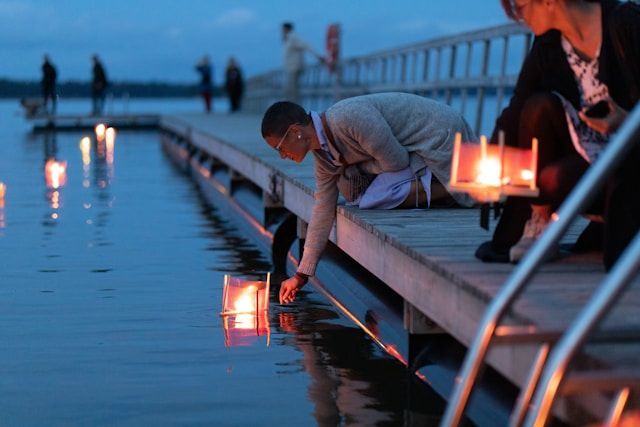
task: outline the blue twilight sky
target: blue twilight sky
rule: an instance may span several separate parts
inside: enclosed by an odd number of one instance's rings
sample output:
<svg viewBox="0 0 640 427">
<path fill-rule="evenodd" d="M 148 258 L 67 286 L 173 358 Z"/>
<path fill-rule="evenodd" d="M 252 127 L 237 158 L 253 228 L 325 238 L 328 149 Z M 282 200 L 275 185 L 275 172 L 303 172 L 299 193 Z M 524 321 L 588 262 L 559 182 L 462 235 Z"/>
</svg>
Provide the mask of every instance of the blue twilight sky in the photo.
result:
<svg viewBox="0 0 640 427">
<path fill-rule="evenodd" d="M 382 49 L 420 41 L 438 36 L 505 23 L 506 19 L 497 0 L 331 0 L 309 1 L 261 0 L 103 0 L 0 0 L 0 78 L 39 79 L 43 52 L 48 52 L 58 70 L 59 81 L 90 78 L 90 55 L 95 52 L 102 58 L 111 80 L 163 80 L 177 82 L 191 82 L 197 79 L 192 67 L 203 54 L 209 54 L 215 66 L 215 80 L 220 83 L 223 69 L 229 56 L 234 55 L 248 76 L 279 67 L 281 62 L 280 24 L 286 20 L 294 22 L 298 33 L 318 50 L 323 51 L 326 26 L 333 22 L 340 22 L 343 31 L 342 52 L 345 57 L 373 52 Z"/>
</svg>

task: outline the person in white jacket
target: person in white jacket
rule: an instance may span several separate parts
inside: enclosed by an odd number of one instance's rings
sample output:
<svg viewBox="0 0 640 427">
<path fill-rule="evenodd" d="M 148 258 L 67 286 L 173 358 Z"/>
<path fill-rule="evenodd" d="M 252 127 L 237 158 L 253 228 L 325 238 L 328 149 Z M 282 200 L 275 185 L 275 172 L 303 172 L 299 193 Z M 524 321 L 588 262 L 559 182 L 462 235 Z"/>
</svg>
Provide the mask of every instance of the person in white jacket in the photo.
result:
<svg viewBox="0 0 640 427">
<path fill-rule="evenodd" d="M 310 53 L 317 57 L 320 61 L 324 61 L 323 56 L 318 53 L 307 43 L 296 34 L 293 29 L 293 24 L 289 22 L 282 23 L 282 31 L 284 51 L 284 60 L 285 84 L 284 99 L 291 102 L 299 103 L 299 80 L 304 67 L 304 57 L 305 51 Z"/>
</svg>

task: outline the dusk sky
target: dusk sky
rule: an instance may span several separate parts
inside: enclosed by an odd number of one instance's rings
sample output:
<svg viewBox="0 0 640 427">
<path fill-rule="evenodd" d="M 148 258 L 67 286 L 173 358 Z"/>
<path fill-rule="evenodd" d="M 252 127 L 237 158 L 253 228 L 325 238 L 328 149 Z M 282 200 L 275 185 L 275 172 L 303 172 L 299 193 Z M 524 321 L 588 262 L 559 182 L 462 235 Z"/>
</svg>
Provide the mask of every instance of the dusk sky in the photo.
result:
<svg viewBox="0 0 640 427">
<path fill-rule="evenodd" d="M 0 0 L 0 78 L 39 79 L 42 54 L 49 53 L 58 70 L 59 81 L 88 79 L 90 72 L 90 55 L 96 53 L 103 59 L 109 78 L 115 80 L 191 82 L 198 79 L 192 67 L 204 53 L 209 54 L 215 67 L 215 81 L 220 84 L 223 69 L 230 56 L 235 56 L 248 77 L 281 66 L 282 51 L 280 25 L 285 20 L 295 22 L 297 33 L 320 51 L 324 51 L 324 40 L 327 24 L 339 22 L 342 28 L 342 57 L 352 56 L 506 22 L 498 0 L 397 0 L 393 1 L 375 0 L 359 1 L 353 0 L 293 1 L 277 0 L 188 0 L 180 1 L 158 0 Z"/>
</svg>

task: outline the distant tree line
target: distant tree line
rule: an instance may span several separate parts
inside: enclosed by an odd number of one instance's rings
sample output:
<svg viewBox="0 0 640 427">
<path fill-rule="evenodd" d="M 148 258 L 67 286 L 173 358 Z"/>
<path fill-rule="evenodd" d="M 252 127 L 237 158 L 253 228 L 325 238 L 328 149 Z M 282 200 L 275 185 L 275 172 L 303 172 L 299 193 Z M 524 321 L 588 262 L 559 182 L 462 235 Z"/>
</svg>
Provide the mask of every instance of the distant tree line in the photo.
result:
<svg viewBox="0 0 640 427">
<path fill-rule="evenodd" d="M 199 95 L 199 85 L 193 84 L 183 84 L 156 82 L 124 82 L 111 82 L 108 88 L 108 92 L 117 97 L 128 96 L 132 98 L 175 97 L 191 97 Z M 37 97 L 41 96 L 41 85 L 39 81 L 24 81 L 18 80 L 0 79 L 0 98 L 14 98 Z M 83 98 L 91 96 L 90 82 L 74 81 L 68 81 L 66 82 L 58 83 L 56 91 L 61 98 Z M 217 86 L 214 90 L 214 96 L 223 94 L 223 89 Z"/>
</svg>

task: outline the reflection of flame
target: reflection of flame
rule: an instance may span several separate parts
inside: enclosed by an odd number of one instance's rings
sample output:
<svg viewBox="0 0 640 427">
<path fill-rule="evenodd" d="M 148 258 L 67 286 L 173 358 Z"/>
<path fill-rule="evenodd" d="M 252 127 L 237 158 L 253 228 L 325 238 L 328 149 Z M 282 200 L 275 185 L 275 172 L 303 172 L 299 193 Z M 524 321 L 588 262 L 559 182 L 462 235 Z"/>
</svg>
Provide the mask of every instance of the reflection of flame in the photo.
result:
<svg viewBox="0 0 640 427">
<path fill-rule="evenodd" d="M 106 160 L 108 164 L 113 164 L 115 139 L 116 133 L 114 128 L 110 127 L 106 131 Z"/>
<path fill-rule="evenodd" d="M 104 123 L 100 123 L 95 126 L 95 131 L 96 137 L 98 141 L 103 141 L 105 138 L 106 127 Z"/>
<path fill-rule="evenodd" d="M 51 159 L 45 163 L 45 176 L 46 184 L 48 188 L 57 189 L 65 185 L 66 181 L 66 170 L 67 162 L 59 162 L 55 160 Z"/>
<path fill-rule="evenodd" d="M 91 161 L 91 142 L 90 138 L 85 136 L 81 139 L 80 144 L 79 146 L 82 154 L 82 158 L 83 164 L 86 167 L 90 165 Z"/>
<path fill-rule="evenodd" d="M 51 207 L 54 209 L 58 209 L 60 205 L 60 195 L 59 191 L 52 191 L 50 195 Z"/>
<path fill-rule="evenodd" d="M 478 162 L 477 167 L 476 183 L 483 185 L 492 186 L 501 186 L 501 165 L 497 158 L 489 157 L 485 157 Z"/>
<path fill-rule="evenodd" d="M 267 347 L 270 343 L 270 326 L 267 311 L 257 315 L 251 314 L 246 314 L 228 315 L 223 317 L 223 324 L 225 343 L 225 347 L 246 346 L 250 346 L 260 341 L 260 337 L 266 337 L 266 341 Z"/>
<path fill-rule="evenodd" d="M 4 200 L 4 199 L 6 192 L 6 186 L 4 183 L 0 182 L 0 201 Z"/>
</svg>

